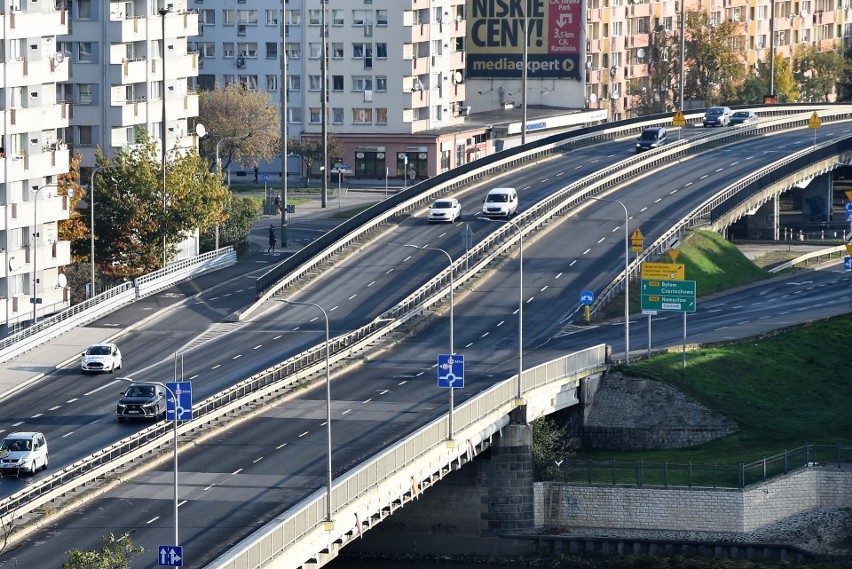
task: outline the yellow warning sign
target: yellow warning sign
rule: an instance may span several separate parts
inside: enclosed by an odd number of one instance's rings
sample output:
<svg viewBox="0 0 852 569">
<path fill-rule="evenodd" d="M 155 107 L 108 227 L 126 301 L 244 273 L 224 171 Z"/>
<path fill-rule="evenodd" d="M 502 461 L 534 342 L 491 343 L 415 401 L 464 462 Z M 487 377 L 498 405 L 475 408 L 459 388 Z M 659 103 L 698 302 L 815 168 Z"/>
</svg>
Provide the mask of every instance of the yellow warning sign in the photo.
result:
<svg viewBox="0 0 852 569">
<path fill-rule="evenodd" d="M 851 257 L 852 255 L 852 244 L 846 244 L 846 247 L 848 252 Z"/>
<path fill-rule="evenodd" d="M 846 194 L 847 201 L 852 201 L 852 191 L 845 191 L 845 196 Z"/>
<path fill-rule="evenodd" d="M 685 265 L 681 263 L 647 263 L 642 263 L 641 270 L 641 278 L 644 279 L 669 281 L 672 280 L 684 280 L 685 272 Z"/>
<path fill-rule="evenodd" d="M 821 128 L 821 121 L 815 110 L 810 118 L 808 124 L 808 128 L 815 129 Z"/>
<path fill-rule="evenodd" d="M 631 251 L 637 253 L 641 253 L 643 249 L 643 243 L 644 237 L 640 230 L 637 227 L 631 235 Z"/>
<path fill-rule="evenodd" d="M 677 111 L 673 117 L 672 126 L 677 127 L 682 127 L 686 126 L 685 117 L 681 111 Z"/>
<path fill-rule="evenodd" d="M 670 249 L 667 251 L 669 256 L 673 262 L 676 262 L 678 257 L 680 253 L 680 250 L 676 249 Z"/>
</svg>

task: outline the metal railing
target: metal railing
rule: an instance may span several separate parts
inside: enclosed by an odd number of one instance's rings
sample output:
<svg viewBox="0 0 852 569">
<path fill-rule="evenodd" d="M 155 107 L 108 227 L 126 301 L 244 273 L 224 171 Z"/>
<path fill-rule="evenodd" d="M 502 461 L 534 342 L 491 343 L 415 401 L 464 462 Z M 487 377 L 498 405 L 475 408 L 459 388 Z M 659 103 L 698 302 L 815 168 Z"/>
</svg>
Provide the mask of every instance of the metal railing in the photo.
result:
<svg viewBox="0 0 852 569">
<path fill-rule="evenodd" d="M 641 461 L 618 461 L 582 460 L 566 459 L 560 466 L 550 465 L 547 469 L 549 482 L 589 485 L 611 485 L 657 487 L 683 487 L 709 489 L 742 489 L 801 469 L 818 466 L 845 469 L 852 469 L 852 446 L 839 444 L 832 445 L 809 444 L 783 453 L 745 464 L 698 464 L 660 463 Z"/>
</svg>

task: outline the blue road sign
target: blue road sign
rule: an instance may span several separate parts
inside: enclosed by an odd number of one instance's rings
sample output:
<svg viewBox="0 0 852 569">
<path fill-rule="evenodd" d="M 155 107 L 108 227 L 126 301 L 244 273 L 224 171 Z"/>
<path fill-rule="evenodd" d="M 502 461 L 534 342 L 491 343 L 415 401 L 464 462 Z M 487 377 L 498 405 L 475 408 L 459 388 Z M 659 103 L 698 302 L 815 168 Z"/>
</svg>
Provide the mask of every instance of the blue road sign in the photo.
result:
<svg viewBox="0 0 852 569">
<path fill-rule="evenodd" d="M 175 420 L 175 408 L 177 403 L 177 419 L 183 421 L 192 420 L 192 399 L 191 382 L 186 381 L 182 382 L 166 382 L 167 392 L 167 403 L 166 418 L 169 422 Z M 174 400 L 173 393 L 177 398 L 177 402 Z"/>
<path fill-rule="evenodd" d="M 160 545 L 158 548 L 158 562 L 159 566 L 183 567 L 183 563 L 182 546 L 168 546 Z"/>
<path fill-rule="evenodd" d="M 852 201 L 848 201 L 845 205 L 845 209 L 847 214 L 852 214 Z"/>
<path fill-rule="evenodd" d="M 453 354 L 438 354 L 438 387 L 449 388 L 464 388 L 464 359 L 463 355 Z"/>
<path fill-rule="evenodd" d="M 852 256 L 845 256 L 844 259 L 844 270 L 847 271 L 852 271 Z"/>
<path fill-rule="evenodd" d="M 580 300 L 583 305 L 591 305 L 593 302 L 595 297 L 593 291 L 589 290 L 583 290 L 580 294 Z"/>
<path fill-rule="evenodd" d="M 268 174 L 264 174 L 263 177 L 264 182 L 268 182 L 270 179 L 270 175 Z"/>
</svg>

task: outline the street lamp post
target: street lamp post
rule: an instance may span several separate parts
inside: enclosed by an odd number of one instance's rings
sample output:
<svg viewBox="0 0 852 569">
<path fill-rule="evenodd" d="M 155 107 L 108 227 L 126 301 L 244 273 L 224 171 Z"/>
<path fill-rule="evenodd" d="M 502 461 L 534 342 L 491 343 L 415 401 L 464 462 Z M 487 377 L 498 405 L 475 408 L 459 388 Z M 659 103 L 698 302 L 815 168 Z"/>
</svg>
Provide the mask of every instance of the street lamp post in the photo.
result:
<svg viewBox="0 0 852 569">
<path fill-rule="evenodd" d="M 406 243 L 405 247 L 416 248 L 414 249 L 437 251 L 443 253 L 449 260 L 450 276 L 450 355 L 455 355 L 454 346 L 454 277 L 453 260 L 450 254 L 445 250 L 440 248 L 427 246 L 420 246 Z M 448 441 L 452 441 L 454 434 L 454 389 L 451 385 L 449 388 L 449 409 L 448 432 Z"/>
<path fill-rule="evenodd" d="M 327 438 L 327 505 L 325 525 L 327 530 L 333 529 L 332 506 L 332 438 L 331 415 L 330 369 L 330 329 L 328 313 L 318 304 L 287 299 L 281 299 L 286 303 L 293 305 L 312 306 L 320 310 L 325 318 L 325 350 L 326 354 L 325 361 L 326 412 Z"/>
<path fill-rule="evenodd" d="M 166 68 L 165 64 L 167 47 L 166 48 L 165 25 L 166 15 L 172 12 L 172 5 L 170 4 L 165 7 L 158 10 L 158 13 L 161 17 L 162 45 L 162 114 L 161 118 L 162 122 L 162 126 L 161 130 L 162 134 L 161 142 L 162 148 L 162 181 L 163 203 L 163 238 L 162 267 L 165 268 L 167 257 L 167 210 L 166 187 L 166 137 L 167 133 L 166 114 Z"/>
<path fill-rule="evenodd" d="M 629 352 L 629 265 L 629 247 L 630 237 L 628 225 L 629 225 L 629 216 L 628 211 L 624 203 L 618 200 L 612 199 L 601 198 L 589 196 L 589 199 L 597 201 L 615 203 L 619 204 L 624 210 L 625 216 L 625 288 L 624 305 L 625 331 L 625 365 L 630 366 Z"/>
<path fill-rule="evenodd" d="M 37 228 L 38 220 L 37 210 L 38 208 L 38 195 L 40 191 L 48 187 L 57 187 L 57 183 L 50 183 L 43 186 L 30 188 L 35 194 L 33 212 L 34 210 L 33 229 L 33 240 L 32 244 L 33 256 L 32 298 L 31 301 L 33 305 L 33 325 L 37 324 L 37 308 L 38 304 L 37 289 L 37 268 L 38 234 Z"/>
<path fill-rule="evenodd" d="M 179 516 L 178 512 L 179 502 L 179 493 L 178 446 L 178 415 L 177 411 L 178 405 L 178 397 L 168 386 L 161 382 L 153 381 L 147 381 L 144 383 L 150 383 L 161 387 L 173 398 L 175 410 L 173 424 L 173 466 L 174 488 L 173 510 L 174 524 L 174 546 L 180 545 L 179 536 Z M 120 377 L 115 380 L 128 382 L 132 384 L 138 381 L 128 377 Z"/>
<path fill-rule="evenodd" d="M 523 8 L 524 25 L 522 59 L 522 111 L 521 142 L 523 146 L 527 141 L 527 116 L 528 68 L 529 20 L 528 8 L 529 4 L 525 4 Z"/>
<path fill-rule="evenodd" d="M 518 372 L 517 391 L 515 405 L 518 406 L 523 404 L 522 378 L 523 370 L 523 295 L 523 233 L 519 225 L 514 221 L 508 218 L 505 220 L 494 219 L 494 220 L 511 225 L 518 231 L 519 239 L 519 302 L 518 307 L 519 321 Z"/>
</svg>

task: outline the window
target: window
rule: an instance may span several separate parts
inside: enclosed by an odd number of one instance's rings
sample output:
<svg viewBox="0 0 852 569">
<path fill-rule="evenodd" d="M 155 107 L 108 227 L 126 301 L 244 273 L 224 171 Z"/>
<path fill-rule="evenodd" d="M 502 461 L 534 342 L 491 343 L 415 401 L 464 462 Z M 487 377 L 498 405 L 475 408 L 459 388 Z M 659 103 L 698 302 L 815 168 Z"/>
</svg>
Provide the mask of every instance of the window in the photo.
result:
<svg viewBox="0 0 852 569">
<path fill-rule="evenodd" d="M 353 26 L 363 26 L 368 23 L 368 17 L 369 11 L 365 10 L 353 10 Z"/>
<path fill-rule="evenodd" d="M 622 22 L 618 21 L 612 22 L 612 27 L 611 31 L 613 37 L 617 37 L 622 35 Z"/>
<path fill-rule="evenodd" d="M 78 126 L 78 141 L 80 146 L 93 146 L 93 126 Z"/>
<path fill-rule="evenodd" d="M 387 59 L 387 43 L 380 42 L 382 43 L 376 43 L 376 59 Z"/>
<path fill-rule="evenodd" d="M 278 91 L 278 75 L 266 75 L 266 91 Z"/>
<path fill-rule="evenodd" d="M 322 114 L 320 108 L 312 107 L 309 110 L 310 124 L 321 124 L 321 119 Z"/>
<path fill-rule="evenodd" d="M 363 59 L 364 55 L 364 43 L 353 43 L 353 58 L 359 59 Z"/>
<path fill-rule="evenodd" d="M 242 42 L 237 45 L 238 50 L 239 54 L 248 58 L 257 58 L 257 42 Z"/>
<path fill-rule="evenodd" d="M 388 26 L 388 19 L 387 10 L 376 10 L 376 22 L 377 26 Z"/>
<path fill-rule="evenodd" d="M 766 6 L 759 6 L 758 9 L 758 20 L 765 20 L 767 19 L 767 15 L 768 7 Z"/>
<path fill-rule="evenodd" d="M 289 108 L 287 113 L 288 117 L 288 122 L 295 124 L 301 124 L 303 119 L 302 118 L 302 111 L 301 107 L 295 107 L 293 108 Z"/>
<path fill-rule="evenodd" d="M 344 120 L 344 108 L 332 108 L 332 124 L 343 124 Z"/>
<path fill-rule="evenodd" d="M 201 25 L 215 25 L 216 20 L 215 15 L 215 10 L 211 9 L 204 9 L 199 12 L 199 21 Z"/>
<path fill-rule="evenodd" d="M 332 25 L 337 26 L 344 26 L 344 11 L 339 9 L 333 9 L 331 15 Z"/>
<path fill-rule="evenodd" d="M 332 91 L 344 91 L 344 79 L 342 75 L 332 75 Z"/>
<path fill-rule="evenodd" d="M 93 94 L 94 88 L 93 84 L 78 84 L 78 104 L 83 105 L 92 105 L 94 102 L 94 98 Z"/>
<path fill-rule="evenodd" d="M 307 78 L 309 78 L 309 85 L 308 89 L 311 91 L 317 91 L 321 90 L 322 81 L 320 75 L 311 75 Z"/>
<path fill-rule="evenodd" d="M 301 59 L 301 44 L 296 42 L 286 43 L 286 53 L 288 59 Z"/>
<path fill-rule="evenodd" d="M 278 42 L 266 42 L 266 59 L 276 59 L 278 56 Z"/>
<path fill-rule="evenodd" d="M 288 90 L 293 91 L 301 91 L 301 75 L 288 75 Z"/>
<path fill-rule="evenodd" d="M 257 26 L 257 10 L 238 10 L 238 22 L 240 25 L 244 25 Z"/>
<path fill-rule="evenodd" d="M 322 50 L 322 43 L 312 43 L 314 42 L 308 44 L 309 50 L 309 59 L 319 59 L 322 54 L 321 50 Z"/>
<path fill-rule="evenodd" d="M 342 59 L 344 56 L 344 48 L 342 43 L 332 43 L 331 50 L 333 59 Z"/>
<path fill-rule="evenodd" d="M 229 26 L 233 26 L 235 23 L 235 15 L 234 10 L 228 9 L 223 9 L 223 25 Z"/>
<path fill-rule="evenodd" d="M 223 42 L 223 58 L 231 58 L 235 57 L 235 46 L 233 42 Z"/>
<path fill-rule="evenodd" d="M 82 20 L 87 20 L 92 18 L 92 9 L 91 0 L 76 0 L 77 8 L 77 17 Z"/>
<path fill-rule="evenodd" d="M 387 108 L 376 108 L 376 124 L 380 124 L 387 125 Z"/>
<path fill-rule="evenodd" d="M 301 25 L 302 17 L 301 10 L 287 10 L 285 13 L 285 24 L 292 25 Z"/>
<path fill-rule="evenodd" d="M 215 87 L 215 75 L 209 74 L 199 74 L 196 81 L 196 84 L 199 90 L 213 90 Z"/>
<path fill-rule="evenodd" d="M 245 88 L 249 90 L 257 90 L 258 84 L 258 80 L 256 75 L 239 75 L 239 84 Z"/>
<path fill-rule="evenodd" d="M 381 92 L 387 92 L 387 76 L 376 76 L 376 91 Z"/>
<path fill-rule="evenodd" d="M 215 42 L 198 42 L 197 46 L 199 54 L 203 57 L 215 57 Z"/>
<path fill-rule="evenodd" d="M 372 124 L 372 109 L 368 108 L 353 108 L 353 124 Z"/>
<path fill-rule="evenodd" d="M 227 86 L 233 84 L 235 79 L 233 75 L 228 74 L 224 74 L 226 75 L 223 75 L 223 81 L 225 86 Z"/>
<path fill-rule="evenodd" d="M 371 76 L 352 76 L 353 91 L 358 91 L 373 90 L 373 81 Z"/>
<path fill-rule="evenodd" d="M 266 20 L 266 24 L 272 26 L 277 26 L 279 23 L 279 10 L 265 10 Z"/>
<path fill-rule="evenodd" d="M 309 15 L 309 25 L 313 26 L 317 26 L 321 25 L 321 21 L 322 15 L 320 10 L 313 9 L 308 11 Z"/>
<path fill-rule="evenodd" d="M 93 62 L 93 46 L 92 42 L 78 42 L 78 62 Z"/>
</svg>

